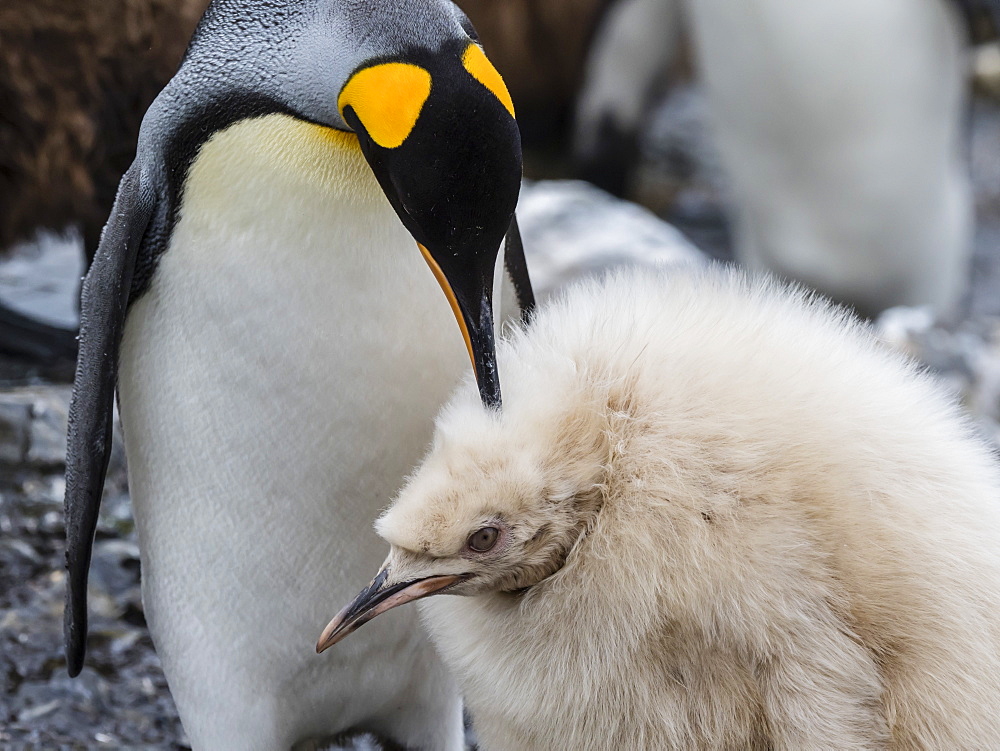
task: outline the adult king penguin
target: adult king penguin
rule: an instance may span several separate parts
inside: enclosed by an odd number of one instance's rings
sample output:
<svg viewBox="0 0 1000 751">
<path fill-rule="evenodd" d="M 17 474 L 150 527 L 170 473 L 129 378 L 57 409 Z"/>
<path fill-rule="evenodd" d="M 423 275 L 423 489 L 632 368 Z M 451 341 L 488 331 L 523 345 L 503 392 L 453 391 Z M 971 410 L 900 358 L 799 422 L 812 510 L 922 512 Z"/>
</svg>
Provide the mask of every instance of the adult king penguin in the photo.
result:
<svg viewBox="0 0 1000 751">
<path fill-rule="evenodd" d="M 80 672 L 85 648 L 87 571 L 108 455 L 116 383 L 129 463 L 129 479 L 142 554 L 144 611 L 186 731 L 195 749 L 275 749 L 352 730 L 369 730 L 408 748 L 459 749 L 462 742 L 460 702 L 455 688 L 411 617 L 396 620 L 323 665 L 311 659 L 315 625 L 329 600 L 349 595 L 359 575 L 379 562 L 380 550 L 369 542 L 368 521 L 424 452 L 435 413 L 472 357 L 485 404 L 500 405 L 493 341 L 492 292 L 497 251 L 512 225 L 521 172 L 520 140 L 509 95 L 460 10 L 446 0 L 215 0 L 206 12 L 179 71 L 150 108 L 143 122 L 137 158 L 125 175 L 84 290 L 80 351 L 70 421 L 66 500 L 69 576 L 65 629 L 69 672 Z M 532 303 L 519 242 L 508 242 L 507 265 L 524 313 Z"/>
</svg>

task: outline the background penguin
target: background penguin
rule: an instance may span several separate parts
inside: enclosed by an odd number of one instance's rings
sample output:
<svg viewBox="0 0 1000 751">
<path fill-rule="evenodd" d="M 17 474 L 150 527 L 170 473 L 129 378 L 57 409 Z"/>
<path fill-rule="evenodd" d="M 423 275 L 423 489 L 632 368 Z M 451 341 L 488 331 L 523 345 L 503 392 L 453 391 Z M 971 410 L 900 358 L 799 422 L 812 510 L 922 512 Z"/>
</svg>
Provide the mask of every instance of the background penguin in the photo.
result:
<svg viewBox="0 0 1000 751">
<path fill-rule="evenodd" d="M 859 0 L 619 0 L 607 14 L 588 61 L 588 77 L 579 98 L 574 149 L 587 177 L 619 193 L 625 190 L 629 156 L 638 154 L 638 134 L 656 86 L 675 54 L 682 31 L 688 30 L 709 107 L 713 138 L 731 185 L 736 258 L 743 264 L 801 281 L 871 316 L 894 305 L 929 305 L 942 316 L 957 312 L 968 285 L 974 212 L 963 127 L 967 106 L 969 35 L 1000 7 L 996 0 L 890 0 L 876 4 Z"/>
<path fill-rule="evenodd" d="M 447 0 L 309 1 L 216 0 L 208 9 L 180 69 L 144 117 L 137 158 L 129 168 L 84 287 L 80 350 L 70 421 L 66 500 L 69 580 L 66 614 L 67 654 L 71 675 L 81 670 L 86 630 L 86 575 L 108 452 L 116 378 L 142 559 L 145 613 L 186 730 L 195 748 L 279 749 L 306 738 L 365 728 L 411 748 L 456 749 L 462 744 L 457 693 L 411 617 L 387 625 L 378 642 L 391 642 L 394 660 L 372 659 L 383 646 L 365 643 L 323 665 L 310 658 L 314 624 L 325 603 L 378 561 L 378 550 L 364 541 L 368 519 L 420 456 L 429 434 L 431 416 L 472 356 L 485 404 L 501 401 L 493 350 L 492 288 L 497 250 L 511 226 L 521 173 L 520 142 L 509 95 L 462 13 Z M 517 243 L 507 244 L 522 308 L 531 306 L 531 292 Z M 338 573 L 330 578 L 328 561 L 338 560 Z M 448 303 L 466 340 L 463 349 Z"/>
<path fill-rule="evenodd" d="M 503 413 L 483 411 L 471 382 L 461 388 L 439 418 L 432 451 L 375 526 L 392 551 L 372 584 L 329 625 L 318 646 L 323 649 L 391 607 L 441 591 L 460 596 L 426 599 L 423 620 L 460 683 L 484 751 L 744 749 L 790 751 L 829 749 L 1000 749 L 1000 623 L 1000 476 L 996 458 L 937 383 L 876 341 L 869 329 L 815 298 L 719 269 L 665 274 L 631 271 L 574 287 L 560 300 L 540 307 L 529 328 L 499 346 L 506 391 Z"/>
</svg>

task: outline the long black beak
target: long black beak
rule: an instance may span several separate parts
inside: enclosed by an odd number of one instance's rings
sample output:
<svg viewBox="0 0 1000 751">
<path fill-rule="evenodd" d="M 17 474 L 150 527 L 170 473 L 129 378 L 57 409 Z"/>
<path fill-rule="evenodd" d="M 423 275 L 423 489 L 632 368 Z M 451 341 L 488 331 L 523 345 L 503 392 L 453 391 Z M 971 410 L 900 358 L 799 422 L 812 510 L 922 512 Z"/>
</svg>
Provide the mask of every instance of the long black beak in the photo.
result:
<svg viewBox="0 0 1000 751">
<path fill-rule="evenodd" d="M 432 576 L 385 586 L 388 575 L 388 568 L 383 568 L 370 585 L 359 593 L 354 600 L 332 619 L 321 634 L 316 646 L 317 653 L 323 652 L 380 614 L 409 602 L 437 593 L 469 577 L 461 575 Z"/>
<path fill-rule="evenodd" d="M 430 251 L 423 245 L 418 246 L 449 301 L 463 335 L 474 370 L 482 401 L 484 406 L 497 409 L 501 408 L 501 392 L 496 357 L 492 295 L 492 264 L 468 274 L 446 274 Z"/>
<path fill-rule="evenodd" d="M 500 409 L 502 401 L 497 363 L 492 302 L 492 283 L 484 282 L 483 289 L 478 291 L 466 305 L 459 301 L 468 337 L 470 352 L 482 401 L 485 407 Z"/>
</svg>

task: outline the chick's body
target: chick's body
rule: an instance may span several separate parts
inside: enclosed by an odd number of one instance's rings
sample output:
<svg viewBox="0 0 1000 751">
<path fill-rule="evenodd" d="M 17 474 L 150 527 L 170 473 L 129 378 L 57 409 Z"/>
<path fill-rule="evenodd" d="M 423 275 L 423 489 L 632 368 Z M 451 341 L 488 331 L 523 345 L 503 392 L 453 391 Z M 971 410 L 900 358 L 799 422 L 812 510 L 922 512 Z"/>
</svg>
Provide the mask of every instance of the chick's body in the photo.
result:
<svg viewBox="0 0 1000 751">
<path fill-rule="evenodd" d="M 451 590 L 468 596 L 433 597 L 423 603 L 424 619 L 440 651 L 459 680 L 484 749 L 1000 749 L 1000 520 L 996 461 L 933 382 L 877 343 L 866 329 L 807 297 L 735 274 L 714 272 L 669 278 L 631 273 L 576 288 L 505 345 L 500 361 L 505 397 L 503 413 L 484 411 L 470 382 L 439 417 L 434 449 L 377 527 L 394 548 L 387 567 L 445 565 L 449 555 L 475 575 Z M 487 523 L 502 530 L 498 550 L 482 555 L 460 547 L 469 531 Z"/>
</svg>

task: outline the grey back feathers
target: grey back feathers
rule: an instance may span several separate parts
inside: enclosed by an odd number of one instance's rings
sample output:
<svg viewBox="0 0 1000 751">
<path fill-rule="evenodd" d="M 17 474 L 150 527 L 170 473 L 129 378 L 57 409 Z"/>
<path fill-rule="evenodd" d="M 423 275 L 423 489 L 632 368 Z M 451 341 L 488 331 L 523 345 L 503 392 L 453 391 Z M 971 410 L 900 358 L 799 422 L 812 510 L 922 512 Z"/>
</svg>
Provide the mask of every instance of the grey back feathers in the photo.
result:
<svg viewBox="0 0 1000 751">
<path fill-rule="evenodd" d="M 425 621 L 446 661 L 459 678 L 484 749 L 891 749 L 1000 748 L 1000 543 L 1000 485 L 995 458 L 933 381 L 874 340 L 869 331 L 826 304 L 771 283 L 715 270 L 669 277 L 628 273 L 577 287 L 538 313 L 531 327 L 500 347 L 506 399 L 503 414 L 483 411 L 471 382 L 462 388 L 438 419 L 434 448 L 376 527 L 393 548 L 385 568 L 390 582 L 447 573 L 452 596 L 425 600 Z M 499 529 L 499 541 L 490 552 L 477 552 L 494 533 L 470 537 L 483 527 Z"/>
</svg>

